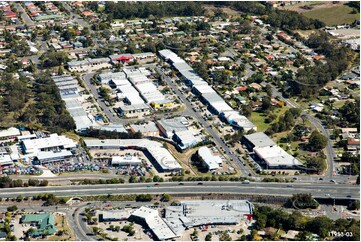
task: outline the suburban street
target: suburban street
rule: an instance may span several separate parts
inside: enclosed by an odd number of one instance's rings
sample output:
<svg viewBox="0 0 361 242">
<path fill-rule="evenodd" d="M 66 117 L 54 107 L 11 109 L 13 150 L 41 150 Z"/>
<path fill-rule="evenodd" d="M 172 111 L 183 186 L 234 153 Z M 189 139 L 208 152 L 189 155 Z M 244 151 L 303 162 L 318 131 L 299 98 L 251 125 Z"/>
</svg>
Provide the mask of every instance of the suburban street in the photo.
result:
<svg viewBox="0 0 361 242">
<path fill-rule="evenodd" d="M 20 3 L 14 3 L 14 5 L 16 9 L 20 14 L 21 12 L 21 17 L 23 20 L 24 24 L 28 25 L 26 26 L 31 26 L 35 25 L 34 21 L 32 20 L 26 12 L 24 8 L 22 7 Z"/>
<path fill-rule="evenodd" d="M 92 31 L 88 23 L 81 18 L 78 14 L 74 13 L 74 12 L 70 6 L 69 7 L 68 3 L 64 2 L 62 4 L 64 7 L 69 13 L 69 17 L 72 19 L 73 19 L 80 25 L 84 28 L 86 27 L 89 28 L 90 32 L 92 32 Z"/>
<path fill-rule="evenodd" d="M 5 188 L 1 190 L 0 197 L 15 197 L 19 195 L 27 196 L 31 196 L 43 193 L 50 193 L 59 196 L 78 196 L 116 194 L 160 194 L 164 193 L 175 194 L 180 194 L 184 193 L 189 194 L 216 193 L 254 194 L 256 195 L 281 196 L 290 196 L 297 193 L 308 193 L 317 198 L 326 198 L 328 197 L 344 199 L 349 198 L 359 198 L 360 191 L 358 186 L 354 186 L 339 184 L 322 184 L 302 183 L 296 184 L 274 183 L 259 183 L 243 184 L 240 182 L 202 182 L 202 186 L 197 182 L 185 182 L 181 183 L 162 183 L 156 186 L 152 186 L 152 184 L 118 184 L 96 185 L 65 186 L 55 187 L 37 187 L 15 188 Z"/>
</svg>

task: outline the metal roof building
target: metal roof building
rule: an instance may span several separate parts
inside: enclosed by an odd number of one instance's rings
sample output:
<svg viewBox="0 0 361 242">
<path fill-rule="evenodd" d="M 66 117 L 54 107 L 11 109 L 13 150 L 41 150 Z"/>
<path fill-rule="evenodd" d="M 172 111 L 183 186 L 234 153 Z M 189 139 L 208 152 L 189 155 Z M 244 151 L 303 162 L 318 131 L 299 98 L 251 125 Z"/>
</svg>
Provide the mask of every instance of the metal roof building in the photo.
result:
<svg viewBox="0 0 361 242">
<path fill-rule="evenodd" d="M 175 117 L 177 118 L 167 119 L 162 119 L 158 121 L 156 123 L 158 127 L 165 137 L 170 138 L 172 138 L 174 134 L 174 132 L 187 130 L 188 122 L 186 118 L 184 117 Z"/>
<path fill-rule="evenodd" d="M 57 231 L 55 223 L 55 219 L 54 215 L 49 213 L 44 213 L 46 214 L 31 214 L 23 215 L 21 218 L 20 223 L 27 223 L 36 224 L 36 228 L 37 227 L 31 235 L 37 237 L 35 236 L 49 235 L 53 234 Z"/>
<path fill-rule="evenodd" d="M 147 151 L 150 155 L 151 161 L 155 162 L 155 167 L 159 168 L 159 170 L 164 172 L 173 171 L 181 171 L 182 167 L 175 159 L 168 150 L 164 147 L 162 143 L 146 139 L 106 139 L 104 140 L 84 140 L 86 146 L 90 149 L 120 149 L 118 148 L 138 149 Z"/>
<path fill-rule="evenodd" d="M 107 72 L 109 73 L 105 73 L 99 74 L 98 78 L 100 82 L 101 81 L 102 84 L 108 84 L 110 80 L 114 79 L 125 78 L 126 78 L 126 76 L 124 72 Z"/>
<path fill-rule="evenodd" d="M 187 228 L 199 226 L 203 225 L 218 224 L 239 224 L 241 220 L 247 220 L 252 216 L 253 212 L 253 205 L 249 202 L 245 200 L 194 200 L 192 201 L 181 201 L 181 206 L 167 206 L 165 210 L 165 220 L 171 228 L 176 227 L 179 232 L 180 228 L 179 224 L 184 226 L 183 231 Z"/>
<path fill-rule="evenodd" d="M 209 148 L 204 146 L 205 147 L 201 147 L 198 151 L 198 154 L 201 158 L 203 163 L 207 168 L 208 170 L 212 170 L 219 169 L 223 161 L 222 160 L 220 156 L 213 156 Z"/>
<path fill-rule="evenodd" d="M 58 134 L 54 133 L 55 134 L 50 134 L 50 136 L 48 137 L 35 139 L 27 140 L 23 140 L 22 143 L 23 148 L 25 153 L 37 155 L 41 151 L 48 151 L 55 150 L 70 149 L 74 148 L 78 145 L 74 141 L 70 139 L 65 136 L 58 136 Z"/>
<path fill-rule="evenodd" d="M 63 99 L 66 105 L 66 107 L 68 111 L 72 117 L 74 121 L 76 126 L 76 130 L 81 132 L 89 128 L 93 125 L 93 121 L 89 118 L 89 116 L 86 111 L 85 111 L 81 105 L 80 101 L 78 99 L 79 95 L 78 97 L 70 98 L 65 97 L 67 96 L 62 96 Z"/>
<path fill-rule="evenodd" d="M 99 214 L 99 221 L 107 221 L 105 222 L 114 221 L 120 221 L 128 219 L 131 214 L 132 213 L 128 210 L 123 209 L 121 210 L 106 210 L 101 212 L 103 213 Z"/>
<path fill-rule="evenodd" d="M 15 138 L 17 136 L 21 135 L 19 129 L 18 129 L 14 127 L 10 127 L 10 128 L 2 130 L 0 130 L 0 139 Z"/>
<path fill-rule="evenodd" d="M 160 216 L 157 210 L 144 206 L 142 206 L 131 214 L 130 220 L 132 220 L 141 223 L 145 223 L 157 238 L 159 240 L 164 240 L 179 237 L 179 236 L 175 234 L 169 226 Z"/>
<path fill-rule="evenodd" d="M 61 150 L 60 152 L 48 151 L 42 151 L 38 153 L 37 158 L 42 164 L 55 161 L 61 161 L 73 156 L 73 155 L 70 151 L 66 150 Z"/>
<path fill-rule="evenodd" d="M 136 156 L 127 155 L 125 156 L 113 156 L 111 160 L 111 165 L 120 166 L 127 166 L 129 165 L 134 166 L 141 165 L 142 161 Z"/>
<path fill-rule="evenodd" d="M 130 125 L 131 131 L 134 132 L 139 132 L 143 134 L 154 133 L 159 133 L 159 131 L 155 123 L 150 121 L 146 122 L 148 123 L 138 124 L 140 125 L 132 124 Z"/>
<path fill-rule="evenodd" d="M 254 148 L 254 151 L 261 160 L 266 164 L 268 168 L 292 168 L 302 166 L 302 163 L 294 157 L 277 145 L 270 147 L 266 147 Z"/>
<path fill-rule="evenodd" d="M 246 145 L 247 146 L 252 149 L 266 147 L 271 147 L 276 145 L 277 144 L 264 133 L 262 132 L 258 132 L 253 134 L 245 135 L 243 137 L 243 141 Z"/>
<path fill-rule="evenodd" d="M 236 111 L 227 111 L 229 112 L 224 112 L 220 115 L 224 116 L 229 124 L 242 128 L 243 130 L 247 132 L 252 129 L 256 131 L 257 129 L 257 127 L 248 119 L 245 116 L 241 115 Z"/>
<path fill-rule="evenodd" d="M 198 142 L 197 138 L 187 129 L 188 130 L 175 131 L 174 134 L 175 140 L 177 141 L 178 145 L 178 147 L 182 149 L 186 149 L 193 146 L 197 144 Z"/>
<path fill-rule="evenodd" d="M 118 89 L 121 92 L 131 105 L 145 104 L 144 103 L 144 101 L 140 96 L 138 92 L 133 86 L 127 85 L 125 86 L 119 86 Z"/>
<path fill-rule="evenodd" d="M 124 127 L 122 124 L 112 124 L 112 125 L 96 126 L 92 126 L 93 129 L 97 129 L 107 131 L 109 131 L 121 133 L 128 133 L 128 132 Z"/>
</svg>

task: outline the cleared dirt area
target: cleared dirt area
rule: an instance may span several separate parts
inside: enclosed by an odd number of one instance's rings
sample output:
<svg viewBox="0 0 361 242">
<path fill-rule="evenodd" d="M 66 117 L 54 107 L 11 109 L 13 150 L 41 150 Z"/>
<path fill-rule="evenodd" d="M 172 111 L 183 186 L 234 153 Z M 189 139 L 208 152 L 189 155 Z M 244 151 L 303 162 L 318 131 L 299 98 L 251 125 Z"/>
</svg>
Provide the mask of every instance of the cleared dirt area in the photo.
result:
<svg viewBox="0 0 361 242">
<path fill-rule="evenodd" d="M 335 3 L 335 4 L 330 1 L 313 1 L 309 2 L 304 2 L 296 4 L 289 6 L 280 7 L 280 9 L 289 10 L 290 10 L 302 13 L 312 11 L 319 9 L 324 9 L 331 8 L 339 6 L 341 6 L 346 2 L 341 2 Z"/>
<path fill-rule="evenodd" d="M 206 9 L 206 14 L 210 15 L 210 16 L 214 15 L 215 11 L 218 10 L 218 11 L 220 10 L 224 13 L 230 15 L 239 15 L 239 12 L 228 7 L 221 7 L 221 8 L 206 4 L 203 4 L 205 5 L 201 5 Z"/>
</svg>

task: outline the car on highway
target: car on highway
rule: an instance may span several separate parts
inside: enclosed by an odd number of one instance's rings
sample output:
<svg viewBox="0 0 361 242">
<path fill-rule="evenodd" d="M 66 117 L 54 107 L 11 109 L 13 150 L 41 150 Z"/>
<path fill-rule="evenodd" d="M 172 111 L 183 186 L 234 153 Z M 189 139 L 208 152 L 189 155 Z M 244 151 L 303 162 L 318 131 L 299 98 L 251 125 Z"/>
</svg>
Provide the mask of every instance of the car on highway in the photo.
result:
<svg viewBox="0 0 361 242">
<path fill-rule="evenodd" d="M 184 183 L 180 183 L 177 185 L 184 185 Z"/>
<path fill-rule="evenodd" d="M 245 180 L 241 183 L 244 184 L 250 184 L 250 181 L 249 180 Z"/>
<path fill-rule="evenodd" d="M 197 185 L 204 185 L 202 184 L 204 183 L 201 182 L 197 183 Z"/>
<path fill-rule="evenodd" d="M 293 187 L 293 185 L 292 184 L 288 184 L 287 187 Z"/>
<path fill-rule="evenodd" d="M 155 183 L 154 186 L 159 186 L 159 183 Z"/>
<path fill-rule="evenodd" d="M 332 183 L 336 183 L 336 181 L 332 179 L 329 181 Z"/>
</svg>

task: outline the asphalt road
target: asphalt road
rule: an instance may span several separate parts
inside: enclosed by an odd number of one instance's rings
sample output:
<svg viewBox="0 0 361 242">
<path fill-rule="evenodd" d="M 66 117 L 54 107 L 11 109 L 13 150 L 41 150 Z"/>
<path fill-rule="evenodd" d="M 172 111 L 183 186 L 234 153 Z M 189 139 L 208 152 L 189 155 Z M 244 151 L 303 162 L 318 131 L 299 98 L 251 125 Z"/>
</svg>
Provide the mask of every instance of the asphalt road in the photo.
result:
<svg viewBox="0 0 361 242">
<path fill-rule="evenodd" d="M 326 177 L 331 178 L 334 176 L 334 172 L 337 165 L 335 161 L 334 160 L 335 154 L 334 150 L 332 146 L 332 140 L 330 139 L 330 135 L 328 129 L 325 128 L 322 124 L 319 119 L 309 114 L 305 111 L 301 111 L 303 112 L 300 114 L 306 115 L 306 116 L 309 120 L 322 134 L 326 136 L 328 140 L 328 144 L 325 149 L 325 153 L 327 157 L 327 161 L 328 165 L 327 173 Z M 289 106 L 295 108 L 299 108 L 298 105 L 283 97 L 281 93 L 274 87 L 272 85 L 273 96 L 278 96 Z"/>
<path fill-rule="evenodd" d="M 72 18 L 80 25 L 84 28 L 86 27 L 89 28 L 90 32 L 93 32 L 90 27 L 88 23 L 87 22 L 83 20 L 84 19 L 77 14 L 73 12 L 75 11 L 67 4 L 69 3 L 64 2 L 62 3 L 64 8 L 69 12 L 69 17 Z"/>
<path fill-rule="evenodd" d="M 90 72 L 88 73 L 83 75 L 82 78 L 83 79 L 88 90 L 90 90 L 98 104 L 108 118 L 110 122 L 115 124 L 117 123 L 121 123 L 122 121 L 123 120 L 119 118 L 116 113 L 114 113 L 111 109 L 111 107 L 109 107 L 101 100 L 103 100 L 101 96 L 98 94 L 97 87 L 91 83 L 91 79 L 95 74 L 95 72 Z"/>
<path fill-rule="evenodd" d="M 251 172 L 247 166 L 242 165 L 242 163 L 236 155 L 228 148 L 226 144 L 222 142 L 221 138 L 208 122 L 204 120 L 200 113 L 193 111 L 193 107 L 191 103 L 187 100 L 185 95 L 180 92 L 177 85 L 173 82 L 171 81 L 170 77 L 165 74 L 160 68 L 156 67 L 156 71 L 160 74 L 162 78 L 167 84 L 170 88 L 174 90 L 175 93 L 181 100 L 186 106 L 187 111 L 189 115 L 195 117 L 201 124 L 208 133 L 213 139 L 213 140 L 218 147 L 222 147 L 226 152 L 225 152 L 227 156 L 233 160 L 233 162 L 243 175 L 246 176 Z"/>
<path fill-rule="evenodd" d="M 28 26 L 32 26 L 36 24 L 29 16 L 26 12 L 26 10 L 22 7 L 20 3 L 14 3 L 15 9 L 16 7 L 17 12 L 21 13 L 21 17 L 25 25 L 26 24 Z"/>
<path fill-rule="evenodd" d="M 190 194 L 226 193 L 263 195 L 286 196 L 290 196 L 296 193 L 310 193 L 317 198 L 325 198 L 329 197 L 346 199 L 349 195 L 353 198 L 360 198 L 360 193 L 359 186 L 354 186 L 339 184 L 324 184 L 300 183 L 296 184 L 274 183 L 259 183 L 243 184 L 239 182 L 203 182 L 203 185 L 198 185 L 198 182 L 183 182 L 183 186 L 176 183 L 162 183 L 157 186 L 150 184 L 117 184 L 95 185 L 70 186 L 50 187 L 37 187 L 15 188 L 7 188 L 1 189 L 0 197 L 15 197 L 19 195 L 26 196 L 31 196 L 43 193 L 50 193 L 59 196 L 77 196 L 96 195 L 119 194 L 160 194 L 164 193 L 175 194 L 180 194 L 185 193 Z"/>
</svg>

